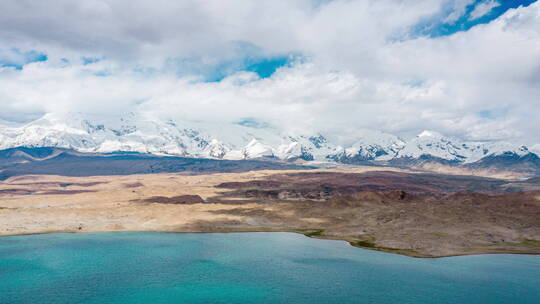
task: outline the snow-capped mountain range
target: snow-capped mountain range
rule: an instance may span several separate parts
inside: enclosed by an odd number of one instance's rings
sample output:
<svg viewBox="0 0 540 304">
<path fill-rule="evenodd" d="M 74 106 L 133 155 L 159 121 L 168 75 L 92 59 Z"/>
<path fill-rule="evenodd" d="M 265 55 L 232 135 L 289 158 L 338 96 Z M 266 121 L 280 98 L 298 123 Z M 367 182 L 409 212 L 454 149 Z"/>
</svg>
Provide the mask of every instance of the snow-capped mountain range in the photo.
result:
<svg viewBox="0 0 540 304">
<path fill-rule="evenodd" d="M 32 122 L 22 125 L 15 125 L 0 122 L 0 149 L 19 147 L 59 147 L 72 149 L 83 152 L 104 152 L 127 151 L 147 153 L 236 160 L 243 159 L 270 158 L 284 160 L 331 161 L 346 163 L 381 162 L 392 162 L 425 158 L 453 163 L 468 164 L 477 162 L 487 157 L 502 155 L 520 157 L 537 154 L 525 147 L 501 142 L 464 142 L 430 131 L 424 131 L 414 138 L 406 141 L 394 135 L 372 130 L 361 130 L 356 133 L 352 145 L 344 146 L 331 142 L 323 134 L 289 134 L 267 124 L 248 119 L 236 123 L 226 124 L 167 119 L 162 120 L 131 113 L 126 115 L 109 117 L 76 113 L 65 115 L 48 114 Z"/>
</svg>

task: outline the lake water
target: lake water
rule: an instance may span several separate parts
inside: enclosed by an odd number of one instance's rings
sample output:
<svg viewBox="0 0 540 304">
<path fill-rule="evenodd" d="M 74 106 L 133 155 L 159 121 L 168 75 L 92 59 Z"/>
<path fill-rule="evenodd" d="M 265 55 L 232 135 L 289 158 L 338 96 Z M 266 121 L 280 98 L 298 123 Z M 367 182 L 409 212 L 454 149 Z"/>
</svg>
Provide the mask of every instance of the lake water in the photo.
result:
<svg viewBox="0 0 540 304">
<path fill-rule="evenodd" d="M 514 255 L 484 255 L 431 259 L 420 259 L 355 248 L 344 242 L 313 239 L 298 234 L 284 233 L 184 234 L 140 232 L 121 233 L 59 234 L 0 237 L 0 303 L 151 303 L 404 303 L 540 303 L 540 256 Z"/>
</svg>

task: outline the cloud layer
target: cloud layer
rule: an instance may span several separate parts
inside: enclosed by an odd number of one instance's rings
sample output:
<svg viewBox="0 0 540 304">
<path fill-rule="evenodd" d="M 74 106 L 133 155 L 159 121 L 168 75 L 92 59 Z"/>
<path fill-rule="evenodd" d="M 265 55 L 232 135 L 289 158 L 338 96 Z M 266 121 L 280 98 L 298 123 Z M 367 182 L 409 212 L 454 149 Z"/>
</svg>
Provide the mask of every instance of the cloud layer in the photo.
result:
<svg viewBox="0 0 540 304">
<path fill-rule="evenodd" d="M 509 10 L 496 19 L 450 35 L 433 37 L 419 33 L 420 26 L 435 18 L 446 24 L 456 23 L 469 8 L 471 18 L 487 6 L 494 1 L 396 0 L 358 1 L 323 1 L 305 0 L 283 1 L 105 1 L 37 1 L 4 1 L 0 19 L 0 54 L 0 120 L 29 120 L 47 112 L 67 112 L 118 113 L 136 111 L 158 116 L 197 120 L 238 121 L 247 117 L 258 119 L 294 132 L 321 131 L 345 138 L 354 137 L 356 129 L 371 128 L 409 136 L 427 128 L 466 139 L 483 140 L 501 139 L 529 144 L 539 144 L 540 87 L 540 3 Z M 288 62 L 269 77 L 262 78 L 255 73 L 243 70 L 249 62 L 258 62 L 267 58 L 289 58 Z M 224 74 L 210 82 L 211 74 Z"/>
</svg>

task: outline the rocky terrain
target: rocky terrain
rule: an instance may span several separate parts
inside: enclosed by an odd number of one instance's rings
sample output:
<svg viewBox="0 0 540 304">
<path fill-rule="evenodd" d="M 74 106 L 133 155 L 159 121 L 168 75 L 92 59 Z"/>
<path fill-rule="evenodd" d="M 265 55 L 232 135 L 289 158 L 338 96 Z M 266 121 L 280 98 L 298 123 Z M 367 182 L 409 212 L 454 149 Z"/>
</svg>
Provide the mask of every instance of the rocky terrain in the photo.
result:
<svg viewBox="0 0 540 304">
<path fill-rule="evenodd" d="M 240 197 L 267 204 L 281 203 L 286 205 L 281 211 L 287 210 L 292 213 L 288 221 L 292 222 L 297 218 L 307 218 L 320 220 L 315 236 L 348 240 L 354 245 L 417 256 L 435 256 L 459 254 L 501 252 L 540 252 L 540 190 L 540 185 L 533 181 L 534 186 L 523 192 L 522 185 L 494 179 L 474 178 L 467 176 L 451 176 L 376 171 L 365 173 L 318 172 L 309 173 L 277 174 L 262 180 L 226 183 L 217 186 L 229 189 L 222 197 L 236 198 Z M 287 221 L 270 213 L 257 210 L 241 210 L 242 214 L 248 214 L 262 222 L 278 221 L 284 226 Z M 296 228 L 308 228 L 313 226 L 301 225 Z M 227 213 L 232 211 L 219 211 Z"/>
<path fill-rule="evenodd" d="M 128 231 L 217 232 L 266 231 L 294 231 L 314 237 L 346 240 L 355 246 L 423 257 L 486 253 L 540 253 L 540 182 L 537 178 L 515 181 L 478 177 L 421 173 L 392 168 L 357 167 L 341 169 L 258 171 L 231 173 L 190 173 L 76 177 L 45 175 L 31 175 L 13 176 L 0 183 L 0 235 L 53 232 Z"/>
</svg>

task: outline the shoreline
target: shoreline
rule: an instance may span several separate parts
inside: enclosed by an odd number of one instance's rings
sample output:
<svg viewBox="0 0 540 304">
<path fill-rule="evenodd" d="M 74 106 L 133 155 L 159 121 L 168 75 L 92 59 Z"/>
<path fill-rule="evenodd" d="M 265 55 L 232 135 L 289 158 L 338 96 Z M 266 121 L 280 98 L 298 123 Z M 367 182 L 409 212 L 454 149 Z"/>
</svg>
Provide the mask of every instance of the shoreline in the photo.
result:
<svg viewBox="0 0 540 304">
<path fill-rule="evenodd" d="M 237 233 L 268 233 L 277 232 L 301 234 L 309 238 L 331 241 L 342 241 L 347 243 L 351 246 L 356 248 L 395 254 L 412 258 L 427 259 L 434 259 L 454 257 L 478 255 L 497 255 L 501 254 L 524 255 L 540 255 L 540 252 L 516 252 L 509 250 L 499 250 L 482 252 L 480 251 L 468 253 L 460 253 L 444 255 L 427 255 L 412 250 L 395 248 L 390 248 L 374 246 L 366 246 L 358 245 L 359 241 L 352 240 L 344 238 L 314 234 L 319 232 L 321 229 L 270 229 L 217 229 L 210 231 L 205 231 L 169 230 L 120 230 L 100 231 L 61 230 L 56 230 L 27 233 L 0 234 L 0 238 L 7 237 L 52 234 L 80 234 L 103 233 L 127 233 L 131 232 L 140 233 L 164 233 L 187 234 L 214 234 Z"/>
</svg>

